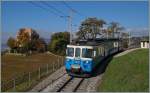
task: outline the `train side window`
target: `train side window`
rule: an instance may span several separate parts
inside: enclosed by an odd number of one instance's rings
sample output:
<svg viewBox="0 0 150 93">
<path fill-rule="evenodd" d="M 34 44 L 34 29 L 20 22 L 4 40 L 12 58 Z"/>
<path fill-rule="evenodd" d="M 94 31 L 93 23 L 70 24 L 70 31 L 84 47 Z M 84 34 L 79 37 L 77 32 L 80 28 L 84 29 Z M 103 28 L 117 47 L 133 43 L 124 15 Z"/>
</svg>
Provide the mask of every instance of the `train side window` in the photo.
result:
<svg viewBox="0 0 150 93">
<path fill-rule="evenodd" d="M 96 57 L 98 54 L 98 48 L 97 47 L 93 49 L 93 52 L 92 57 Z"/>
<path fill-rule="evenodd" d="M 101 47 L 101 57 L 103 54 L 103 47 Z"/>
<path fill-rule="evenodd" d="M 74 56 L 74 48 L 67 48 L 67 56 L 72 57 Z"/>
<path fill-rule="evenodd" d="M 82 48 L 82 57 L 85 58 L 91 58 L 93 55 L 93 51 L 92 53 L 93 49 Z"/>
<path fill-rule="evenodd" d="M 100 50 L 100 46 L 98 49 L 98 54 L 99 56 L 101 51 Z"/>
<path fill-rule="evenodd" d="M 99 54 L 97 55 L 101 55 L 101 47 L 99 47 Z"/>
<path fill-rule="evenodd" d="M 80 48 L 76 48 L 75 53 L 75 57 L 80 57 Z"/>
<path fill-rule="evenodd" d="M 100 55 L 99 54 L 99 48 L 97 46 L 96 51 L 97 51 L 96 56 Z"/>
<path fill-rule="evenodd" d="M 103 46 L 102 50 L 103 52 L 102 53 L 103 55 L 101 56 L 105 56 L 105 48 Z"/>
<path fill-rule="evenodd" d="M 94 57 L 98 56 L 95 54 L 97 54 L 95 50 L 93 52 L 93 57 Z"/>
<path fill-rule="evenodd" d="M 100 50 L 99 55 L 101 55 L 101 47 L 99 48 Z"/>
<path fill-rule="evenodd" d="M 100 54 L 102 57 L 102 52 L 103 54 L 102 49 L 104 47 L 100 47 L 100 51 L 101 49 Z"/>
</svg>

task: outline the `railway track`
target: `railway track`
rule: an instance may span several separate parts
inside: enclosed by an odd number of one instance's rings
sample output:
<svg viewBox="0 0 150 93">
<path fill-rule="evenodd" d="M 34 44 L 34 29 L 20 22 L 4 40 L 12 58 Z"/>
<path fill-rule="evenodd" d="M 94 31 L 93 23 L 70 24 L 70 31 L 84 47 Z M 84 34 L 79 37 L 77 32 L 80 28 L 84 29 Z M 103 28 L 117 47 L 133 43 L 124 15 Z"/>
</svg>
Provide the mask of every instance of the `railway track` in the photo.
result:
<svg viewBox="0 0 150 93">
<path fill-rule="evenodd" d="M 76 92 L 76 91 L 79 87 L 83 81 L 85 79 L 81 78 L 70 78 L 70 80 L 61 87 L 57 92 Z"/>
<path fill-rule="evenodd" d="M 83 78 L 76 78 L 69 76 L 66 74 L 64 75 L 56 81 L 49 85 L 44 89 L 41 91 L 46 92 L 76 92 L 84 80 Z"/>
</svg>

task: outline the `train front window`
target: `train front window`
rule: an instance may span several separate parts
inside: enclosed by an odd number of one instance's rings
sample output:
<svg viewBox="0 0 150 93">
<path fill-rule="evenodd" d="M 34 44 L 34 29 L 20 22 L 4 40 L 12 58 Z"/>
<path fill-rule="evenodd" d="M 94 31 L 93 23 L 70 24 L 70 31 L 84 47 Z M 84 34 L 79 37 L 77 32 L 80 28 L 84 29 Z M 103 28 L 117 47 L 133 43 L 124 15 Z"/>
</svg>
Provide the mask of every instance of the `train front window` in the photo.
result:
<svg viewBox="0 0 150 93">
<path fill-rule="evenodd" d="M 92 53 L 93 49 L 91 49 L 83 48 L 82 51 L 82 57 L 85 58 L 92 58 Z"/>
<path fill-rule="evenodd" d="M 74 56 L 74 48 L 67 48 L 67 56 L 72 57 Z"/>
<path fill-rule="evenodd" d="M 75 57 L 80 57 L 80 48 L 76 48 Z"/>
</svg>

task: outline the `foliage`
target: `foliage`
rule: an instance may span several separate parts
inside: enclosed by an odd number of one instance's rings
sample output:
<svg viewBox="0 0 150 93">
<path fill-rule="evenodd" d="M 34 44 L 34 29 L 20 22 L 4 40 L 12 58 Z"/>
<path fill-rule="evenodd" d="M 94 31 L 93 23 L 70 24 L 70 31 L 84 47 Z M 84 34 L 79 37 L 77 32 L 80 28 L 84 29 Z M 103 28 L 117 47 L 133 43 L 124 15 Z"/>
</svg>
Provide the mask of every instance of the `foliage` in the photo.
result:
<svg viewBox="0 0 150 93">
<path fill-rule="evenodd" d="M 70 34 L 67 32 L 59 32 L 54 34 L 53 34 L 51 38 L 51 41 L 48 46 L 48 50 L 53 53 L 56 54 L 61 55 L 65 55 L 66 45 L 69 44 L 69 38 Z"/>
<path fill-rule="evenodd" d="M 120 33 L 121 32 L 118 32 L 124 29 L 124 27 L 119 26 L 119 23 L 115 22 L 111 22 L 109 26 L 108 27 L 108 31 L 113 39 L 115 37 L 115 33 L 118 34 L 118 38 Z"/>
<path fill-rule="evenodd" d="M 14 50 L 16 47 L 16 40 L 14 38 L 10 37 L 7 42 L 8 47 L 12 48 L 11 49 L 11 51 L 15 51 Z"/>
<path fill-rule="evenodd" d="M 21 28 L 18 33 L 17 35 L 17 39 L 15 40 L 14 38 L 13 42 L 14 41 L 16 41 L 15 45 L 16 44 L 15 48 L 16 47 L 17 52 L 22 53 L 28 53 L 30 51 L 34 51 L 43 52 L 47 50 L 47 48 L 46 50 L 47 46 L 44 40 L 45 39 L 40 38 L 38 33 L 34 30 L 33 29 L 29 29 Z M 10 47 L 10 43 L 9 43 L 9 47 L 12 48 L 13 48 L 12 45 L 12 43 Z M 11 42 L 9 41 L 13 41 L 11 40 L 8 41 Z"/>
<path fill-rule="evenodd" d="M 43 38 L 39 38 L 36 43 L 35 46 L 36 47 L 38 52 L 43 52 L 47 50 L 47 46 Z"/>
<path fill-rule="evenodd" d="M 128 45 L 129 43 L 128 39 L 124 39 L 123 38 L 122 43 L 123 48 L 128 48 L 130 46 Z"/>
<path fill-rule="evenodd" d="M 121 35 L 122 40 L 122 44 L 124 48 L 128 48 L 129 47 L 128 43 L 129 45 L 129 34 L 124 32 L 122 32 Z"/>
<path fill-rule="evenodd" d="M 29 43 L 30 38 L 29 34 L 24 32 L 23 28 L 22 30 L 21 28 L 19 32 L 18 31 L 17 40 L 17 45 L 18 47 L 22 47 L 26 45 L 27 43 L 28 41 Z"/>
<path fill-rule="evenodd" d="M 11 48 L 17 47 L 16 46 L 16 40 L 14 38 L 10 37 L 7 42 L 7 45 Z"/>
<path fill-rule="evenodd" d="M 117 38 L 119 38 L 119 35 L 121 38 L 121 32 L 119 32 L 125 28 L 121 26 L 120 27 L 119 23 L 115 22 L 111 22 L 106 29 L 105 27 L 104 29 L 104 26 L 106 23 L 104 20 L 95 18 L 88 18 L 82 22 L 78 32 L 77 33 L 78 39 L 84 39 L 82 40 L 92 39 L 96 39 L 98 37 L 102 37 L 100 38 L 105 37 L 106 37 L 107 34 L 108 37 L 115 38 L 117 34 Z"/>
<path fill-rule="evenodd" d="M 100 36 L 102 32 L 102 28 L 105 23 L 106 25 L 106 22 L 105 21 L 100 19 L 100 20 L 96 18 L 88 18 L 82 22 L 80 28 L 78 29 L 80 29 L 78 33 L 77 31 L 78 38 L 81 39 L 95 39 L 99 34 Z"/>
</svg>

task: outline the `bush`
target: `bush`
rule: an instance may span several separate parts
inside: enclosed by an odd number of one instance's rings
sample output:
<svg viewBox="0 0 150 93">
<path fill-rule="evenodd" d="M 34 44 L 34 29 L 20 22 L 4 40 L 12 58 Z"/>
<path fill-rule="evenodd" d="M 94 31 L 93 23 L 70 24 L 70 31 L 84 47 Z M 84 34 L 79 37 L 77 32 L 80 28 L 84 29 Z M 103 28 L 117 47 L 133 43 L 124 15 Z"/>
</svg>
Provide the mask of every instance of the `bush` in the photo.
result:
<svg viewBox="0 0 150 93">
<path fill-rule="evenodd" d="M 61 55 L 65 55 L 65 52 L 67 44 L 69 44 L 69 36 L 70 36 L 68 32 L 60 32 L 53 34 L 51 40 L 51 41 L 48 46 L 48 50 L 53 53 L 56 54 Z"/>
</svg>

